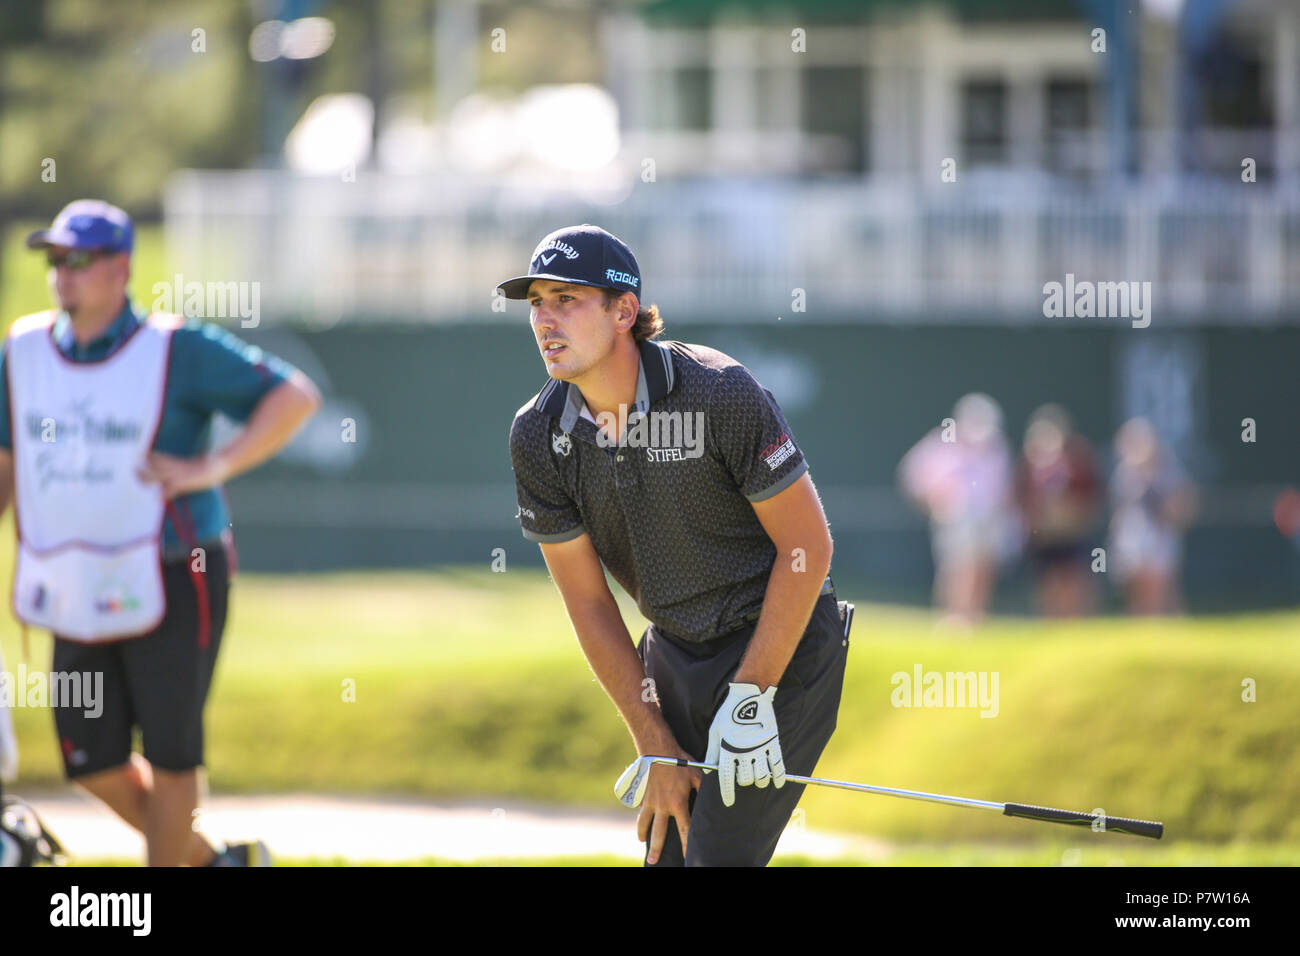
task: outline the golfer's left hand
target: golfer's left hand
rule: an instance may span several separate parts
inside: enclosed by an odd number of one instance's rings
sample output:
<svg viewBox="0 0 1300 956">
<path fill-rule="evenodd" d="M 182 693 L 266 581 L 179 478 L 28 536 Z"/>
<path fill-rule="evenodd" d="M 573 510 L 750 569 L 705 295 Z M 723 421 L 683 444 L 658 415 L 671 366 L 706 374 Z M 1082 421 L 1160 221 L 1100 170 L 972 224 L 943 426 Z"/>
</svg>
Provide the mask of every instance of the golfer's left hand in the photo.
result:
<svg viewBox="0 0 1300 956">
<path fill-rule="evenodd" d="M 731 683 L 729 693 L 713 720 L 709 733 L 706 763 L 717 764 L 721 796 L 724 805 L 730 807 L 735 803 L 734 787 L 754 785 L 764 789 L 771 781 L 777 789 L 785 783 L 785 769 L 782 757 L 773 702 L 777 687 L 772 686 L 762 693 L 754 683 Z"/>
<path fill-rule="evenodd" d="M 161 484 L 165 500 L 169 500 L 184 494 L 213 487 L 222 483 L 226 478 L 224 465 L 216 455 L 209 454 L 193 458 L 181 458 L 154 451 L 136 472 L 141 481 Z"/>
</svg>

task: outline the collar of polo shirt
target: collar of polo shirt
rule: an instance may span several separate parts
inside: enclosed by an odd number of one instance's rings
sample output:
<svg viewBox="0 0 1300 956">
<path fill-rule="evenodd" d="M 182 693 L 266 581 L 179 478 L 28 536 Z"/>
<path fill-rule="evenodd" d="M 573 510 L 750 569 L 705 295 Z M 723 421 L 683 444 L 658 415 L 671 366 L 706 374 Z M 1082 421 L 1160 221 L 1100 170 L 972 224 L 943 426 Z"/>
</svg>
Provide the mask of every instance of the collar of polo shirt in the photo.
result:
<svg viewBox="0 0 1300 956">
<path fill-rule="evenodd" d="M 629 427 L 634 421 L 636 416 L 648 412 L 650 404 L 671 392 L 675 379 L 671 353 L 667 346 L 649 339 L 638 343 L 640 357 L 635 408 L 629 411 L 628 418 Z M 586 406 L 579 388 L 570 383 L 552 379 L 540 392 L 534 406 L 543 413 L 560 418 L 560 428 L 566 433 L 572 430 Z"/>
<path fill-rule="evenodd" d="M 126 337 L 141 321 L 141 316 L 137 313 L 131 300 L 128 296 L 121 311 L 100 336 L 91 342 L 81 345 L 76 340 L 71 318 L 66 311 L 60 310 L 51 328 L 51 335 L 60 351 L 67 357 L 75 361 L 97 360 L 104 358 L 124 342 Z"/>
</svg>

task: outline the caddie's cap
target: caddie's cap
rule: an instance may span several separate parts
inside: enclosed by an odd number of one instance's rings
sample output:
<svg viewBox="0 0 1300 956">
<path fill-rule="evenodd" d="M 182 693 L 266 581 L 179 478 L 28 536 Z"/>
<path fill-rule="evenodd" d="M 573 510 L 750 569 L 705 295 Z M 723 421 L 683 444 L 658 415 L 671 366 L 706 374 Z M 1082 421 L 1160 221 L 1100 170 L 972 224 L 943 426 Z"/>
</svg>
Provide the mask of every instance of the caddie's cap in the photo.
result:
<svg viewBox="0 0 1300 956">
<path fill-rule="evenodd" d="M 55 245 L 78 249 L 100 249 L 112 252 L 131 252 L 133 245 L 133 220 L 121 209 L 101 200 L 83 199 L 72 202 L 59 212 L 49 229 L 35 231 L 27 237 L 26 246 L 32 249 L 40 249 Z"/>
</svg>

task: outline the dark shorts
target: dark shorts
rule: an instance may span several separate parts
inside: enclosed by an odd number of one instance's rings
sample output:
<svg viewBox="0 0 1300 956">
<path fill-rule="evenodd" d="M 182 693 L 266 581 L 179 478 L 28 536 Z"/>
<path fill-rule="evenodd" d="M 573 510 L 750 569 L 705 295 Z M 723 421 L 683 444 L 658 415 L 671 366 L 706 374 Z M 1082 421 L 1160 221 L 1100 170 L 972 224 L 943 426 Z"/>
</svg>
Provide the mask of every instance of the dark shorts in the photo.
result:
<svg viewBox="0 0 1300 956">
<path fill-rule="evenodd" d="M 786 772 L 810 776 L 835 729 L 849 644 L 845 602 L 838 601 L 833 593 L 819 597 L 807 628 L 779 684 L 773 705 Z M 657 866 L 766 866 L 805 788 L 787 781 L 782 788 L 736 787 L 733 807 L 723 806 L 716 773 L 705 773 L 700 790 L 691 794 L 691 815 L 685 860 L 675 822 L 671 820 Z M 663 715 L 681 747 L 698 761 L 706 759 L 709 728 L 754 632 L 752 625 L 705 645 L 691 645 L 662 634 L 652 624 L 637 645 L 648 676 L 653 679 Z"/>
<path fill-rule="evenodd" d="M 70 779 L 124 765 L 130 758 L 133 727 L 140 727 L 144 757 L 157 769 L 182 772 L 202 765 L 204 749 L 202 716 L 226 619 L 229 579 L 228 555 L 219 542 L 205 546 L 206 570 L 204 574 L 208 596 L 210 628 L 208 648 L 199 647 L 198 598 L 187 560 L 163 563 L 166 613 L 158 628 L 142 636 L 92 645 L 55 637 L 51 673 L 80 673 L 83 685 L 91 675 L 103 674 L 98 715 L 88 715 L 86 706 L 53 708 L 66 776 Z"/>
</svg>

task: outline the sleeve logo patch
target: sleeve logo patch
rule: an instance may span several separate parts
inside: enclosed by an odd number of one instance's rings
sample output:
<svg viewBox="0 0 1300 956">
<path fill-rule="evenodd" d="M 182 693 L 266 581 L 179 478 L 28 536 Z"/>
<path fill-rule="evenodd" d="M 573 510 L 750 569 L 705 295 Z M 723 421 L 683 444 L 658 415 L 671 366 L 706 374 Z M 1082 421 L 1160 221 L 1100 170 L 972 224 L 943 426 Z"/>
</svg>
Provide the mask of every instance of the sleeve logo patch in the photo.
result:
<svg viewBox="0 0 1300 956">
<path fill-rule="evenodd" d="M 796 449 L 788 435 L 784 432 L 778 442 L 768 446 L 761 452 L 760 456 L 767 464 L 771 470 L 775 470 L 790 457 L 795 453 Z"/>
</svg>

